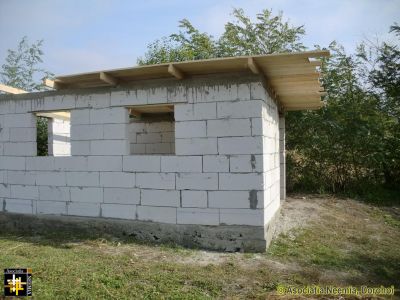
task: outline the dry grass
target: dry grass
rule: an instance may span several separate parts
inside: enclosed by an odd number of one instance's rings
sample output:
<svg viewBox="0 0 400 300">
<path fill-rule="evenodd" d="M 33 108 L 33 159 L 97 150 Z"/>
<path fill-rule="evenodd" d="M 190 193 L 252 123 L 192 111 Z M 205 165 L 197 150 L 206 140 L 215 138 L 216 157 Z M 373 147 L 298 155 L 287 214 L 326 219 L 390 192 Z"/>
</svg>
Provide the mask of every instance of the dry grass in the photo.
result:
<svg viewBox="0 0 400 300">
<path fill-rule="evenodd" d="M 158 298 L 177 299 L 206 299 L 211 298 L 254 299 L 277 298 L 275 291 L 278 284 L 304 285 L 308 284 L 359 285 L 378 286 L 382 284 L 400 286 L 400 212 L 398 208 L 378 208 L 352 200 L 332 198 L 304 197 L 291 197 L 284 205 L 279 228 L 280 233 L 266 254 L 219 253 L 199 250 L 190 250 L 172 245 L 150 245 L 128 240 L 94 239 L 75 233 L 65 235 L 49 232 L 33 236 L 22 236 L 0 233 L 0 267 L 33 267 L 33 293 L 39 299 L 154 299 Z"/>
</svg>

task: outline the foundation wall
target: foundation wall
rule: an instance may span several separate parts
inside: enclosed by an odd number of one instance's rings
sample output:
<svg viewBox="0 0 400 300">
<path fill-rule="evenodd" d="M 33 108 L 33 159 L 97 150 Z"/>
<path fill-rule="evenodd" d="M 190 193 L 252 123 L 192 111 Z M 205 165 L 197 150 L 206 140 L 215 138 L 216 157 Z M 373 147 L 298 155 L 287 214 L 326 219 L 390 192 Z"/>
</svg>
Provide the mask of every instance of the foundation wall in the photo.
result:
<svg viewBox="0 0 400 300">
<path fill-rule="evenodd" d="M 270 238 L 269 233 L 273 218 L 279 208 L 280 165 L 279 160 L 279 123 L 277 107 L 267 94 L 259 79 L 254 77 L 188 82 L 184 85 L 173 82 L 159 86 L 140 86 L 89 94 L 49 95 L 32 99 L 0 99 L 0 168 L 0 211 L 11 213 L 109 218 L 172 224 L 184 229 L 187 224 L 216 228 L 234 226 L 251 227 L 264 235 L 241 237 L 257 246 L 255 251 L 264 251 Z M 34 111 L 58 110 L 67 109 L 71 111 L 71 157 L 36 157 L 36 139 Z M 130 124 L 127 106 L 162 103 L 174 104 L 175 124 Z M 174 155 L 171 148 L 157 154 L 159 148 L 145 148 L 154 137 L 158 142 L 161 135 L 161 141 L 175 142 Z M 133 136 L 145 144 L 144 152 L 132 154 Z M 24 137 L 15 132 L 15 128 L 25 128 L 28 134 Z M 224 243 L 225 237 L 221 236 L 220 243 Z M 24 150 L 12 151 L 13 147 Z M 203 247 L 214 248 L 207 244 Z"/>
</svg>

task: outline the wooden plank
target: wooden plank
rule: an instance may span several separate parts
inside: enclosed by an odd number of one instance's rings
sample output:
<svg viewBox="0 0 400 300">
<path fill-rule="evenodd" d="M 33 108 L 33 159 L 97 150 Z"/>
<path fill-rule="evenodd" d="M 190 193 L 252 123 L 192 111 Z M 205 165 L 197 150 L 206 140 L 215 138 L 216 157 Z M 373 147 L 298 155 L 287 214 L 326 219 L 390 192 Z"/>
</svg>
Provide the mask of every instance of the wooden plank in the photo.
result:
<svg viewBox="0 0 400 300">
<path fill-rule="evenodd" d="M 159 105 L 158 104 L 154 105 L 142 105 L 134 106 L 130 107 L 130 111 L 133 112 L 135 112 L 139 114 L 146 113 L 166 113 L 173 112 L 174 110 L 174 106 L 169 104 L 163 104 Z"/>
<path fill-rule="evenodd" d="M 247 63 L 248 68 L 253 72 L 251 73 L 257 74 L 261 74 L 260 68 L 258 66 L 254 60 L 253 57 L 249 57 Z"/>
<path fill-rule="evenodd" d="M 184 79 L 184 73 L 172 64 L 169 64 L 168 69 L 168 73 L 175 77 L 176 78 L 180 80 Z"/>
<path fill-rule="evenodd" d="M 36 113 L 37 116 L 49 118 L 56 119 L 66 120 L 66 121 L 70 120 L 70 112 L 60 111 L 58 112 L 40 112 Z"/>
<path fill-rule="evenodd" d="M 12 87 L 7 85 L 1 84 L 0 85 L 0 91 L 7 93 L 14 94 L 19 94 L 28 93 L 27 91 L 17 88 Z"/>
<path fill-rule="evenodd" d="M 111 75 L 104 72 L 100 72 L 100 80 L 112 86 L 116 86 L 118 83 L 118 79 Z"/>
</svg>

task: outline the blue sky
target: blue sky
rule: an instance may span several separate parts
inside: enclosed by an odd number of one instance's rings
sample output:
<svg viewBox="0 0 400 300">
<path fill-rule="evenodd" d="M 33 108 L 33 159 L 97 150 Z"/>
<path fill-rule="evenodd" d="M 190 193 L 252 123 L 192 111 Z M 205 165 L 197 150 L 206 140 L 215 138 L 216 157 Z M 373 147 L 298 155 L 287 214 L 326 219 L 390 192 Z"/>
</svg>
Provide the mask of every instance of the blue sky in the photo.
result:
<svg viewBox="0 0 400 300">
<path fill-rule="evenodd" d="M 400 0 L 253 0 L 218 1 L 214 0 L 187 1 L 179 0 L 149 0 L 143 1 L 122 0 L 0 0 L 0 64 L 3 64 L 7 49 L 16 47 L 19 40 L 25 35 L 32 41 L 44 38 L 45 63 L 44 67 L 57 75 L 131 66 L 135 65 L 137 57 L 145 53 L 146 45 L 158 38 L 177 32 L 179 19 L 188 18 L 197 28 L 218 37 L 223 31 L 225 23 L 231 19 L 232 7 L 243 8 L 248 16 L 253 17 L 264 8 L 271 8 L 275 12 L 282 10 L 285 16 L 294 26 L 304 25 L 306 30 L 305 44 L 311 48 L 315 43 L 326 47 L 332 39 L 340 42 L 350 51 L 354 50 L 356 43 L 364 38 L 385 40 L 389 38 L 388 29 L 394 22 L 400 23 Z"/>
</svg>

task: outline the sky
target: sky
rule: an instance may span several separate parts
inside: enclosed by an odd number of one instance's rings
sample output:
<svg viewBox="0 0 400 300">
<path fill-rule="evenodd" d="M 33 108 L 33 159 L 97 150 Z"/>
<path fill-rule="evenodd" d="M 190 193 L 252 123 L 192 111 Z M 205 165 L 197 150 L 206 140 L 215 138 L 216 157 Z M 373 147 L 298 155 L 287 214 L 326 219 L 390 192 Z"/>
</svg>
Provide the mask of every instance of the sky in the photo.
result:
<svg viewBox="0 0 400 300">
<path fill-rule="evenodd" d="M 272 9 L 275 14 L 282 10 L 285 19 L 295 26 L 305 25 L 306 35 L 303 41 L 311 50 L 315 44 L 327 47 L 331 41 L 336 40 L 350 52 L 354 51 L 357 43 L 366 38 L 384 40 L 394 39 L 388 33 L 390 25 L 396 22 L 400 23 L 400 0 L 237 0 L 233 1 L 203 0 L 148 0 L 142 1 L 128 0 L 0 0 L 0 65 L 3 65 L 8 49 L 14 49 L 23 36 L 27 36 L 30 42 L 43 39 L 44 61 L 42 68 L 59 75 L 135 66 L 138 57 L 144 55 L 147 45 L 154 40 L 178 31 L 178 21 L 186 17 L 200 30 L 217 37 L 224 31 L 224 24 L 232 19 L 231 13 L 233 8 L 243 8 L 248 16 L 253 18 L 265 8 Z"/>
</svg>

